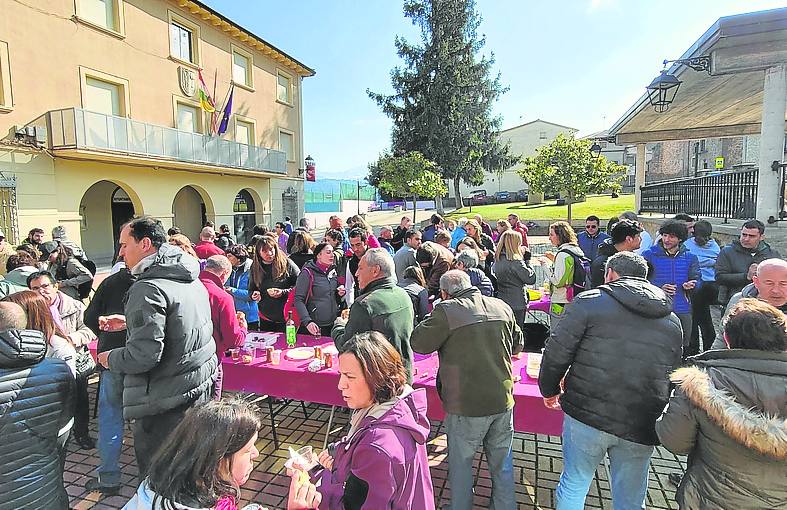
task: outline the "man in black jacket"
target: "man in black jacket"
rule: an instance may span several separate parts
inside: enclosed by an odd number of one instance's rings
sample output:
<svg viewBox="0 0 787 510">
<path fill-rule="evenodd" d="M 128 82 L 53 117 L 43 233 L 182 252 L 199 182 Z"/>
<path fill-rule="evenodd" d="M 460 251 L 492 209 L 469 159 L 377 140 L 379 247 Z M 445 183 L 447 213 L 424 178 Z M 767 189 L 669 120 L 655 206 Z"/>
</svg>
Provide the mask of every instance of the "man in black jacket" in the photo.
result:
<svg viewBox="0 0 787 510">
<path fill-rule="evenodd" d="M 751 283 L 757 264 L 767 259 L 774 258 L 781 258 L 780 254 L 764 241 L 765 235 L 765 225 L 759 220 L 753 219 L 745 222 L 741 227 L 739 239 L 723 247 L 718 256 L 715 266 L 716 281 L 720 287 L 719 302 L 725 306 L 730 298 L 744 287 Z"/>
<path fill-rule="evenodd" d="M 629 251 L 633 252 L 639 248 L 641 243 L 641 234 L 643 230 L 639 223 L 628 219 L 623 219 L 616 223 L 610 231 L 610 238 L 605 240 L 601 244 L 598 249 L 598 256 L 592 260 L 591 267 L 591 284 L 592 288 L 596 288 L 604 283 L 605 271 L 605 266 L 608 259 L 616 253 L 624 251 Z"/>
<path fill-rule="evenodd" d="M 16 303 L 2 302 L 0 308 L 0 420 L 0 510 L 39 509 L 65 510 L 69 508 L 68 496 L 63 485 L 64 448 L 73 420 L 73 398 L 75 390 L 74 378 L 65 361 L 55 358 L 46 358 L 47 342 L 41 332 L 25 329 L 27 322 L 24 310 Z"/>
<path fill-rule="evenodd" d="M 101 462 L 97 469 L 97 477 L 89 479 L 84 487 L 91 491 L 97 490 L 107 495 L 116 495 L 119 491 L 121 482 L 120 457 L 122 447 L 124 427 L 123 410 L 123 374 L 103 369 L 100 373 L 100 382 L 98 396 L 98 437 L 97 446 Z M 99 327 L 104 317 L 116 314 L 124 315 L 124 303 L 126 295 L 134 280 L 128 269 L 124 267 L 119 271 L 105 278 L 99 286 L 84 313 L 84 322 L 98 337 L 97 353 L 101 353 L 126 346 L 126 331 L 104 331 Z"/>
<path fill-rule="evenodd" d="M 539 386 L 547 407 L 563 409 L 565 413 L 563 429 L 563 470 L 556 492 L 557 508 L 583 508 L 585 498 L 597 467 L 608 452 L 611 462 L 613 507 L 618 508 L 644 508 L 647 485 L 649 460 L 658 441 L 655 431 L 655 422 L 669 399 L 670 391 L 668 375 L 680 365 L 682 353 L 682 332 L 679 319 L 672 311 L 672 302 L 665 292 L 646 281 L 647 265 L 643 257 L 629 252 L 620 252 L 609 258 L 606 268 L 605 285 L 580 294 L 566 310 L 565 316 L 551 333 L 542 361 Z M 564 393 L 561 394 L 561 381 L 565 374 Z"/>
</svg>

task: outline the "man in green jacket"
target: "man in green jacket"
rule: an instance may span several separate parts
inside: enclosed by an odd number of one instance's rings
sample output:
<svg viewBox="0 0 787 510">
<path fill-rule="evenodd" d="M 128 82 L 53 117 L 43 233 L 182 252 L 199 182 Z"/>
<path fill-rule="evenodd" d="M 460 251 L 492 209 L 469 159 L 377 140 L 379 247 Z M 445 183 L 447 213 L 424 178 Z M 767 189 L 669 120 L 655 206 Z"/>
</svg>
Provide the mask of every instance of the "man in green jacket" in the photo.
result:
<svg viewBox="0 0 787 510">
<path fill-rule="evenodd" d="M 383 334 L 401 355 L 408 377 L 408 382 L 412 383 L 412 350 L 410 346 L 410 337 L 413 330 L 414 314 L 412 303 L 405 290 L 397 286 L 394 262 L 388 251 L 383 248 L 373 248 L 366 251 L 359 263 L 356 275 L 360 291 L 350 309 L 349 319 L 345 320 L 341 318 L 336 319 L 331 335 L 340 351 L 344 343 L 357 333 L 371 331 L 377 331 Z"/>
<path fill-rule="evenodd" d="M 411 339 L 414 352 L 426 354 L 438 351 L 440 363 L 437 380 L 437 387 L 446 415 L 445 424 L 448 441 L 449 478 L 452 491 L 451 510 L 470 510 L 473 499 L 473 482 L 472 461 L 478 447 L 483 443 L 492 479 L 492 507 L 496 509 L 516 509 L 511 449 L 513 437 L 513 382 L 511 356 L 524 348 L 523 335 L 511 308 L 500 299 L 483 296 L 477 288 L 472 286 L 469 277 L 464 271 L 450 270 L 441 276 L 439 282 L 442 302 L 436 305 L 431 315 L 418 325 L 413 332 Z"/>
</svg>

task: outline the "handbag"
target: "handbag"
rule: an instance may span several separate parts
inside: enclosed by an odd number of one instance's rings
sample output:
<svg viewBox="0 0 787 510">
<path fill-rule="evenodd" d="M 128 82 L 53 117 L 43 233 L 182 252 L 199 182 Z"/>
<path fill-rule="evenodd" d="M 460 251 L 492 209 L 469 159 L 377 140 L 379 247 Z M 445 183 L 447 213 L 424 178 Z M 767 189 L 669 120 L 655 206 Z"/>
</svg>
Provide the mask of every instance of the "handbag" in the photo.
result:
<svg viewBox="0 0 787 510">
<path fill-rule="evenodd" d="M 284 320 L 286 321 L 289 313 L 291 312 L 293 321 L 298 328 L 302 324 L 294 302 L 295 294 L 295 288 L 293 287 L 288 294 L 286 303 L 285 303 L 283 311 Z M 306 298 L 307 303 L 310 298 L 312 293 L 312 289 L 314 282 L 314 276 L 311 270 L 305 269 L 302 271 L 307 271 L 309 276 L 309 285 Z"/>
<path fill-rule="evenodd" d="M 76 354 L 75 365 L 77 378 L 87 378 L 96 370 L 96 364 L 87 346 L 82 346 L 76 349 Z"/>
</svg>

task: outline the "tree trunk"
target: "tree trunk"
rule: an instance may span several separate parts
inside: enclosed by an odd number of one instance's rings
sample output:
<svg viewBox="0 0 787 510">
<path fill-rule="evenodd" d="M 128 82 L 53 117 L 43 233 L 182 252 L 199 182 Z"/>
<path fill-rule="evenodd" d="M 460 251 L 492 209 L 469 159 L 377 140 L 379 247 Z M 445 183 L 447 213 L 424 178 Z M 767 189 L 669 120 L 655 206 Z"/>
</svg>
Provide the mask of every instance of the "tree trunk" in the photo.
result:
<svg viewBox="0 0 787 510">
<path fill-rule="evenodd" d="M 414 195 L 413 198 L 413 222 L 414 226 L 416 224 L 417 204 L 417 196 Z"/>
<path fill-rule="evenodd" d="M 454 179 L 453 185 L 454 183 L 455 201 L 456 199 L 455 206 L 456 209 L 460 209 L 463 205 L 460 189 L 461 178 L 457 175 Z"/>
<path fill-rule="evenodd" d="M 442 196 L 436 196 L 435 199 L 435 204 L 437 213 L 441 215 L 441 216 L 445 214 L 442 200 Z"/>
<path fill-rule="evenodd" d="M 571 226 L 572 218 L 572 213 L 573 195 L 574 197 L 573 191 L 569 191 L 568 193 L 567 208 L 567 221 Z"/>
</svg>

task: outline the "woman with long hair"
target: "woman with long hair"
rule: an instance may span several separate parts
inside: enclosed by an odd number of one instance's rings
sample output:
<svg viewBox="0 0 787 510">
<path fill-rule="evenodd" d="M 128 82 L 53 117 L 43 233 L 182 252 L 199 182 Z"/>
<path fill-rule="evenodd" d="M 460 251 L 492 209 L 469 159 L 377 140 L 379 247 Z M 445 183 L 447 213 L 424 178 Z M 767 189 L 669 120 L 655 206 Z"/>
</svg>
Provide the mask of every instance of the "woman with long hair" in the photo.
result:
<svg viewBox="0 0 787 510">
<path fill-rule="evenodd" d="M 534 271 L 530 264 L 524 260 L 521 252 L 522 240 L 521 234 L 513 230 L 506 230 L 500 235 L 495 256 L 495 269 L 498 280 L 498 297 L 508 304 L 512 309 L 518 324 L 523 327 L 528 301 L 525 286 L 534 284 L 536 280 Z"/>
<path fill-rule="evenodd" d="M 549 228 L 549 239 L 551 244 L 557 248 L 557 253 L 547 252 L 540 258 L 542 265 L 546 266 L 546 275 L 550 285 L 551 294 L 550 317 L 550 326 L 553 330 L 563 315 L 565 306 L 573 300 L 574 289 L 573 285 L 576 260 L 583 258 L 584 254 L 579 246 L 576 234 L 570 224 L 564 221 L 558 221 L 551 224 Z"/>
<path fill-rule="evenodd" d="M 248 331 L 257 331 L 259 328 L 259 311 L 256 303 L 252 300 L 248 289 L 249 285 L 250 272 L 252 261 L 248 255 L 248 248 L 243 244 L 234 244 L 225 253 L 233 268 L 229 278 L 225 284 L 225 289 L 233 298 L 236 312 L 240 312 L 244 313 L 248 326 Z"/>
<path fill-rule="evenodd" d="M 715 264 L 720 252 L 720 248 L 717 242 L 711 237 L 713 232 L 711 223 L 705 220 L 695 222 L 693 236 L 684 242 L 684 247 L 698 258 L 699 262 L 702 283 L 691 297 L 692 321 L 692 326 L 688 350 L 685 356 L 692 356 L 700 352 L 699 336 L 702 335 L 703 350 L 708 350 L 712 344 L 716 336 L 713 320 L 710 311 L 711 305 L 716 304 L 718 297 L 718 287 L 715 276 Z"/>
<path fill-rule="evenodd" d="M 250 271 L 249 288 L 252 300 L 257 302 L 260 316 L 259 327 L 261 331 L 270 331 L 283 332 L 287 319 L 284 315 L 284 308 L 289 294 L 295 287 L 300 270 L 296 264 L 286 256 L 279 246 L 276 238 L 266 234 L 260 238 L 255 247 L 253 260 Z"/>
<path fill-rule="evenodd" d="M 492 265 L 495 255 L 495 245 L 490 236 L 484 233 L 483 232 L 480 225 L 475 219 L 472 219 L 467 221 L 464 227 L 467 232 L 468 236 L 472 238 L 478 245 L 481 250 L 481 254 L 482 256 L 479 261 L 484 272 L 488 274 L 491 273 Z"/>
<path fill-rule="evenodd" d="M 499 219 L 496 223 L 496 228 L 493 232 L 492 237 L 493 235 L 493 240 L 496 244 L 498 242 L 501 234 L 506 231 L 511 229 L 511 224 L 505 219 Z M 521 233 L 520 236 L 521 238 Z"/>
<path fill-rule="evenodd" d="M 414 324 L 416 325 L 426 317 L 430 310 L 429 305 L 429 297 L 427 287 L 427 283 L 422 269 L 418 265 L 413 265 L 408 267 L 404 270 L 402 280 L 398 282 L 398 286 L 402 287 L 408 294 L 413 304 L 414 314 Z"/>
<path fill-rule="evenodd" d="M 71 250 L 58 241 L 52 241 L 41 244 L 41 262 L 48 262 L 48 271 L 55 276 L 61 292 L 77 300 L 81 300 L 79 289 L 80 286 L 93 280 L 93 274 L 80 262 L 75 258 Z"/>
<path fill-rule="evenodd" d="M 52 357 L 64 360 L 71 370 L 72 374 L 76 375 L 75 363 L 76 359 L 76 350 L 72 343 L 68 340 L 68 336 L 55 322 L 51 314 L 48 301 L 36 291 L 24 290 L 6 296 L 1 300 L 18 304 L 25 310 L 27 317 L 27 329 L 41 331 L 48 344 L 47 357 Z"/>
<path fill-rule="evenodd" d="M 241 488 L 248 480 L 259 452 L 255 445 L 262 422 L 252 405 L 237 398 L 213 401 L 190 409 L 153 458 L 146 477 L 133 497 L 123 508 L 129 510 L 236 510 L 239 505 Z M 292 481 L 288 508 L 318 508 L 321 498 L 312 484 L 298 482 L 297 491 L 293 490 L 297 483 Z M 260 505 L 250 504 L 243 509 L 260 509 Z"/>
<path fill-rule="evenodd" d="M 323 501 L 321 507 L 331 510 L 358 509 L 434 509 L 434 497 L 426 449 L 430 426 L 426 413 L 426 392 L 423 388 L 415 390 L 407 384 L 407 377 L 400 355 L 381 333 L 373 331 L 356 334 L 341 347 L 339 358 L 339 389 L 348 407 L 353 410 L 348 433 L 338 442 L 319 454 L 318 460 L 324 469 L 316 475 L 321 479 L 318 489 Z M 291 474 L 293 481 L 303 475 L 296 464 Z"/>
<path fill-rule="evenodd" d="M 305 231 L 295 230 L 292 235 L 293 239 L 289 254 L 289 258 L 297 265 L 299 269 L 302 269 L 307 262 L 314 260 L 315 256 L 314 249 L 317 244 L 311 235 Z"/>
<path fill-rule="evenodd" d="M 195 258 L 199 259 L 199 258 L 193 248 L 193 244 L 187 236 L 183 234 L 175 234 L 170 236 L 168 240 L 169 244 L 179 247 L 183 251 L 187 253 Z"/>
<path fill-rule="evenodd" d="M 314 259 L 305 263 L 296 281 L 294 301 L 301 323 L 301 334 L 329 336 L 335 320 L 339 313 L 340 302 L 345 293 L 345 288 L 339 284 L 339 277 L 335 267 L 334 249 L 331 244 L 325 242 L 317 245 L 314 249 Z"/>
</svg>

